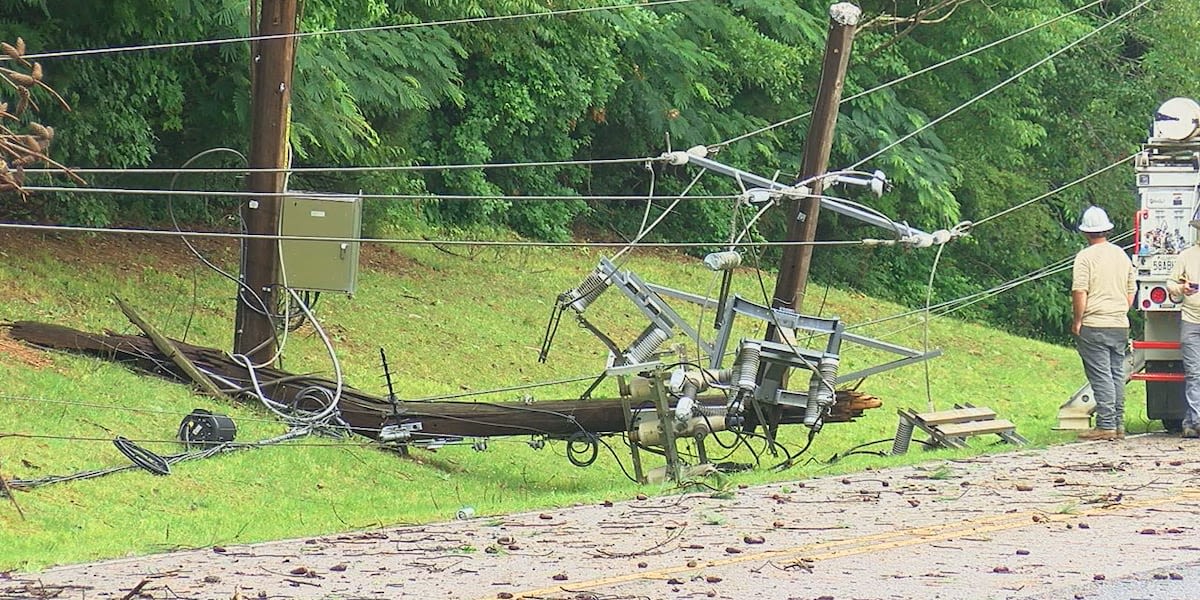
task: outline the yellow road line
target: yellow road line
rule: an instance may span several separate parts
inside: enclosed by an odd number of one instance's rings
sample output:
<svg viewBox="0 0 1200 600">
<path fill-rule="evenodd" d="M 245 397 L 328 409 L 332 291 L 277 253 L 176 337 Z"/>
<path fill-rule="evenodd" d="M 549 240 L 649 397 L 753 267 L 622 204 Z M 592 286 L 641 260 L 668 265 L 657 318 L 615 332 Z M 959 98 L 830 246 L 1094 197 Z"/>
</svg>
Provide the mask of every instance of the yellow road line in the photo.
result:
<svg viewBox="0 0 1200 600">
<path fill-rule="evenodd" d="M 840 540 L 832 540 L 708 561 L 695 567 L 677 566 L 570 583 L 570 587 L 590 590 L 641 580 L 661 579 L 680 573 L 747 562 L 806 558 L 814 560 L 823 560 L 938 542 L 966 535 L 1008 530 L 1049 522 L 1061 522 L 1196 499 L 1200 499 L 1200 492 L 1190 491 L 1170 496 L 1134 501 L 1072 513 L 1047 514 L 1035 511 L 991 515 L 974 519 L 873 534 Z M 553 586 L 514 593 L 516 599 L 542 596 L 563 592 L 561 584 Z M 1041 520 L 1035 521 L 1033 516 L 1042 516 Z"/>
</svg>

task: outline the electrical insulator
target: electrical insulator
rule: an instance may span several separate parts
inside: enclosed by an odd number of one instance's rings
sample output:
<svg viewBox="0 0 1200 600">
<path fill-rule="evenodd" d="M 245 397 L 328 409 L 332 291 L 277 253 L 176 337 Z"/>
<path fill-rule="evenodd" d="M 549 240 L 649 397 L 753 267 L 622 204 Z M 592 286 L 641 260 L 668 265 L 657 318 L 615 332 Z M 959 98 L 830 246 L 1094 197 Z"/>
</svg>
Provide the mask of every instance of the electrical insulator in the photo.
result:
<svg viewBox="0 0 1200 600">
<path fill-rule="evenodd" d="M 728 271 L 740 266 L 742 257 L 740 253 L 736 251 L 726 251 L 708 254 L 704 259 L 704 263 L 710 270 L 717 271 Z"/>
<path fill-rule="evenodd" d="M 739 357 L 739 364 L 737 386 L 742 390 L 748 392 L 754 391 L 757 387 L 757 376 L 760 364 L 761 350 L 761 345 L 753 342 L 743 342 Z"/>
<path fill-rule="evenodd" d="M 608 274 L 598 267 L 588 275 L 580 285 L 564 294 L 565 303 L 576 312 L 582 314 L 590 304 L 594 302 L 611 284 L 611 279 Z"/>
<path fill-rule="evenodd" d="M 641 364 L 649 361 L 657 349 L 670 338 L 671 333 L 656 326 L 650 326 L 630 346 L 623 355 L 628 364 Z"/>
</svg>

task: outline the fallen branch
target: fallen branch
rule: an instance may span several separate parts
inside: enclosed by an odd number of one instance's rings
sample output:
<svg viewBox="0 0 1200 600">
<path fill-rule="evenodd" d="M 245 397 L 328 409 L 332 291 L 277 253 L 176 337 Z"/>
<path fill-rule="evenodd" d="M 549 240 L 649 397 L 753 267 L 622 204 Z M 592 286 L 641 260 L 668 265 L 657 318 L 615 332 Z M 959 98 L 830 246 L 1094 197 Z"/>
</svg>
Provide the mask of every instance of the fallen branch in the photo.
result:
<svg viewBox="0 0 1200 600">
<path fill-rule="evenodd" d="M 0 491 L 7 495 L 20 517 L 23 521 L 26 520 L 25 514 L 16 499 L 15 495 L 4 478 L 2 473 L 0 473 Z"/>
</svg>

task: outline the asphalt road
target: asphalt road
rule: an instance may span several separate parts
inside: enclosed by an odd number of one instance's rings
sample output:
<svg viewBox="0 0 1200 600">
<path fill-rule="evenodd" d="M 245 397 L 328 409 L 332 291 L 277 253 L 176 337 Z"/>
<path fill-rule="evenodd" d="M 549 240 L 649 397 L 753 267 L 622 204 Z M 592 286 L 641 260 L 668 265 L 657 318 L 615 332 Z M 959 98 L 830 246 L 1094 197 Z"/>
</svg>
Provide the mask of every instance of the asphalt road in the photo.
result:
<svg viewBox="0 0 1200 600">
<path fill-rule="evenodd" d="M 252 545 L 220 547 L 51 569 L 38 574 L 11 574 L 0 582 L 0 597 L 131 598 L 136 585 L 143 598 L 528 598 L 601 600 L 622 598 L 907 599 L 1200 599 L 1200 539 L 1196 534 L 1200 502 L 1200 442 L 1147 434 L 1122 441 L 1064 445 L 1044 450 L 1012 452 L 970 459 L 709 493 L 656 497 L 556 510 Z"/>
</svg>

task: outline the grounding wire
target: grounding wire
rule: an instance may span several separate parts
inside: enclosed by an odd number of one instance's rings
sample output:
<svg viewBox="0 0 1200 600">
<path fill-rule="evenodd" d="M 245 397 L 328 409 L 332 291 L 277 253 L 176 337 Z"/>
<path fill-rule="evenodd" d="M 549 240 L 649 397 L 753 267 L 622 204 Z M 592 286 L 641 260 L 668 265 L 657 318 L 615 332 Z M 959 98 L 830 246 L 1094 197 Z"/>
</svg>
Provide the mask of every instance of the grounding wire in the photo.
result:
<svg viewBox="0 0 1200 600">
<path fill-rule="evenodd" d="M 856 168 L 876 158 L 891 149 L 903 143 L 997 91 L 1033 70 L 1048 62 L 1090 38 L 1123 20 L 1130 15 L 1144 7 L 1154 0 L 1143 0 L 1143 1 L 1100 26 L 1086 33 L 1077 39 L 1028 66 L 1022 69 L 1013 75 L 929 122 L 854 163 L 850 168 Z"/>
<path fill-rule="evenodd" d="M 618 5 L 607 5 L 569 9 L 548 10 L 539 12 L 507 15 L 496 15 L 390 25 L 279 34 L 246 36 L 163 43 L 46 52 L 23 55 L 25 60 L 97 55 L 152 50 L 221 45 L 226 44 L 292 38 L 296 39 L 310 37 L 404 30 L 428 27 L 507 21 L 536 17 L 556 16 L 633 8 L 647 8 L 656 6 L 686 3 L 695 0 L 652 0 L 648 1 Z M 0 63 L 11 59 L 0 57 Z"/>
<path fill-rule="evenodd" d="M 926 73 L 969 57 L 1047 26 L 1102 3 L 1106 0 L 1094 0 L 1088 4 L 1033 26 L 961 54 L 952 57 L 903 76 L 849 96 L 839 101 L 839 105 L 893 86 Z M 760 128 L 724 141 L 709 147 L 710 151 L 714 151 L 736 142 L 789 124 L 812 115 L 812 111 L 809 111 Z"/>
</svg>

